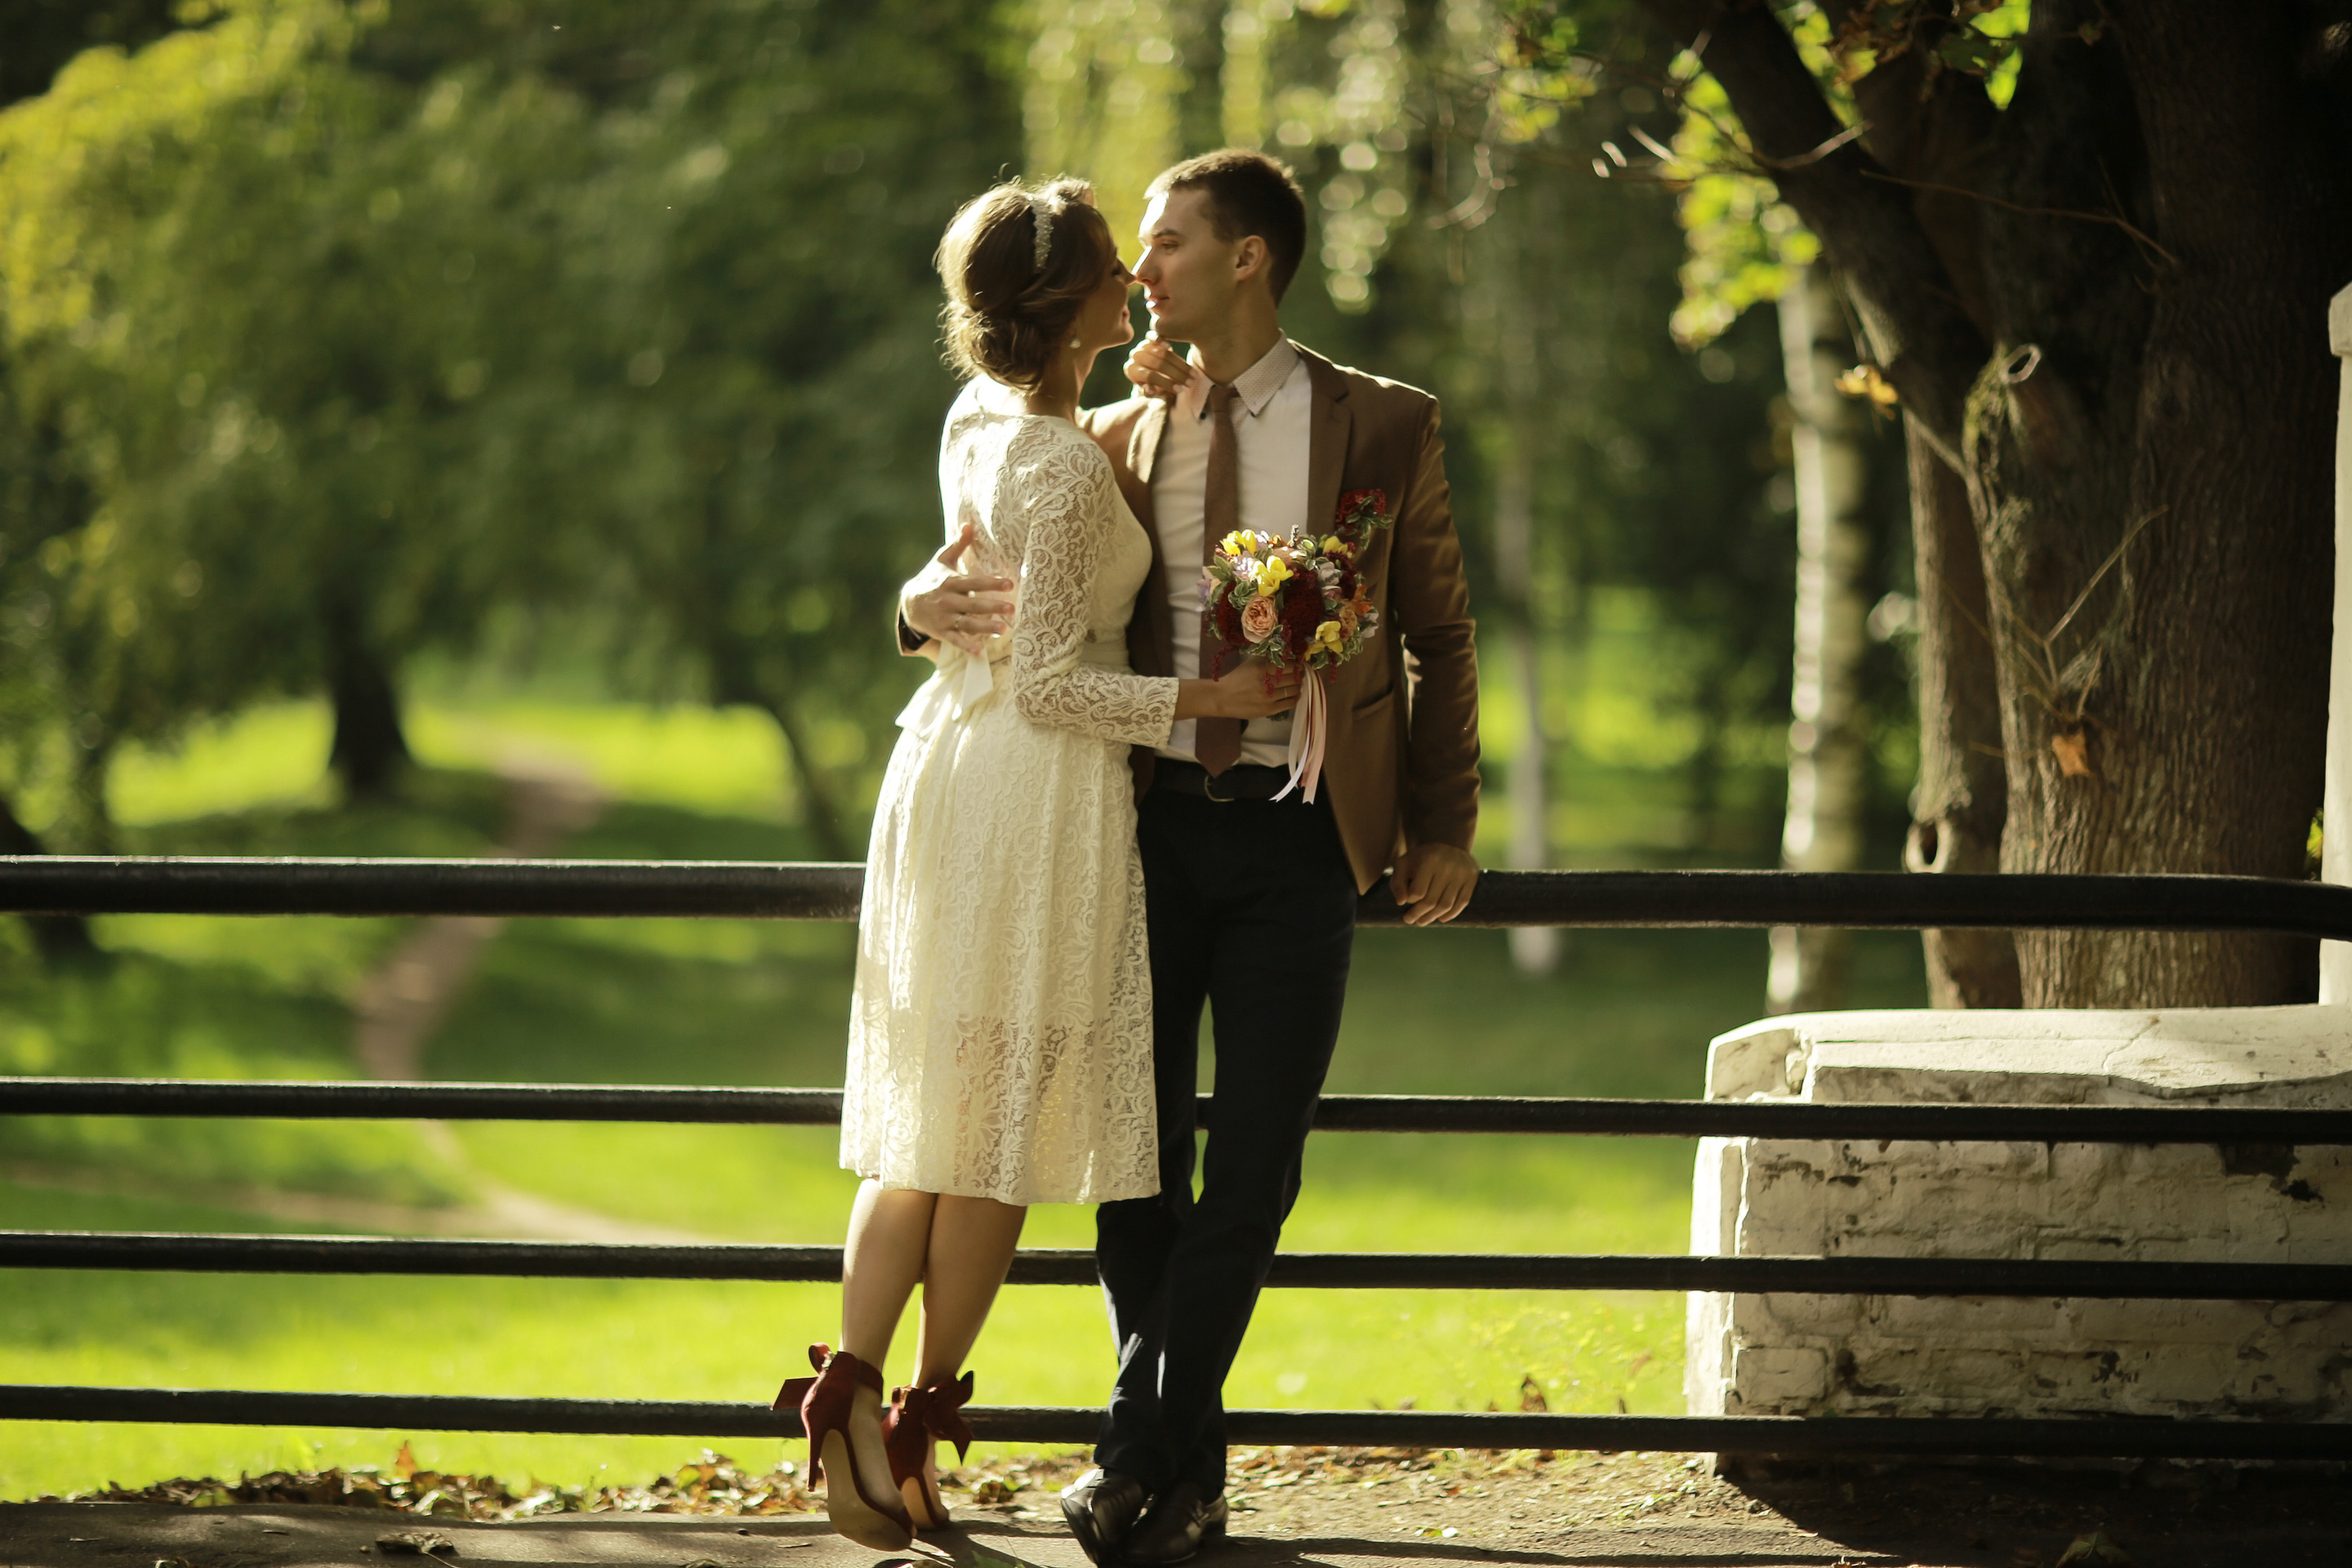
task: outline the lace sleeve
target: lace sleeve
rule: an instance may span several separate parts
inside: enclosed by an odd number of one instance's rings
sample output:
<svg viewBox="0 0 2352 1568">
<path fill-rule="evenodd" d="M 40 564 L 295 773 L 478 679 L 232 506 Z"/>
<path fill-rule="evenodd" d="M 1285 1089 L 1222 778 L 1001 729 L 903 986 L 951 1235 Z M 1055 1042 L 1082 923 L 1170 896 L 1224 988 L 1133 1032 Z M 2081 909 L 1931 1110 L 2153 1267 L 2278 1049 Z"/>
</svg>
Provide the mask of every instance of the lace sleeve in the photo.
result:
<svg viewBox="0 0 2352 1568">
<path fill-rule="evenodd" d="M 1165 742 L 1173 723 L 1178 681 L 1082 665 L 1097 574 L 1114 516 L 1115 483 L 1108 460 L 1091 440 L 1060 441 L 1049 437 L 1018 465 L 1028 525 L 1011 662 L 1012 694 L 1019 711 L 1033 722 L 1132 744 L 1157 745 Z"/>
</svg>

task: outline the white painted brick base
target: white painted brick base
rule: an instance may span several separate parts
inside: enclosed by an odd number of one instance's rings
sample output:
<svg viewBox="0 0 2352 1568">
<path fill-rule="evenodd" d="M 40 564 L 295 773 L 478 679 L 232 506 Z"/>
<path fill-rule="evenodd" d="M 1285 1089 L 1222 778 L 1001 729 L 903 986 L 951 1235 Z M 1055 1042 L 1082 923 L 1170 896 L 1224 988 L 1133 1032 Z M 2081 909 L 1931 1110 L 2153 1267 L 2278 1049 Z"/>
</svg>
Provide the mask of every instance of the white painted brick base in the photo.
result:
<svg viewBox="0 0 2352 1568">
<path fill-rule="evenodd" d="M 1688 1302 L 1686 1395 L 1691 1414 L 2234 1415 L 2352 1419 L 2352 1304 L 1760 1295 L 1693 1295 Z M 1717 1255 L 1815 1255 L 2352 1262 L 2352 1149 L 2323 1148 L 1705 1140 L 1695 1172 L 1692 1251 Z M 2352 1006 L 2144 1012 L 1863 1012 L 1784 1016 L 1721 1037 L 1710 1050 L 1707 1098 L 1862 1101 L 2352 1106 Z"/>
</svg>

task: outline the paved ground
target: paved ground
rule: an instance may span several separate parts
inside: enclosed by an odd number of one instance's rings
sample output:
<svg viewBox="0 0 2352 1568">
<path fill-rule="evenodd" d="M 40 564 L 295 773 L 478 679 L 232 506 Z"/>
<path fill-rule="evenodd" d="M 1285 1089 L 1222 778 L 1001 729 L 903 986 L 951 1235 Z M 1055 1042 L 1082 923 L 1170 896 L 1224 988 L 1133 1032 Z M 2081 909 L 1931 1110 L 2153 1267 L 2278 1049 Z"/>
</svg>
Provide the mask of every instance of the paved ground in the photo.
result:
<svg viewBox="0 0 2352 1568">
<path fill-rule="evenodd" d="M 423 1563 L 415 1550 L 380 1543 L 404 1534 L 446 1542 L 432 1554 L 452 1564 L 585 1564 L 656 1568 L 867 1568 L 889 1561 L 843 1542 L 812 1516 L 737 1522 L 722 1519 L 572 1515 L 501 1524 L 434 1521 L 428 1530 L 352 1510 L 254 1507 L 190 1510 L 140 1504 L 21 1504 L 0 1508 L 0 1561 L 15 1568 L 144 1568 L 168 1562 L 192 1568 L 292 1568 L 310 1564 Z M 1308 1563 L 1339 1568 L 1401 1568 L 1410 1563 L 1832 1564 L 1908 1561 L 1844 1553 L 1835 1545 L 1785 1529 L 1665 1525 L 1631 1531 L 1602 1527 L 1569 1531 L 1540 1547 L 1503 1551 L 1438 1542 L 1281 1536 L 1235 1539 L 1213 1561 L 1237 1568 L 1264 1568 Z M 1084 1557 L 1055 1521 L 989 1517 L 936 1537 L 939 1558 L 967 1568 L 1087 1568 Z"/>
<path fill-rule="evenodd" d="M 1747 1568 L 2346 1568 L 2352 1559 L 2352 1491 L 2341 1480 L 2285 1482 L 2169 1471 L 2134 1478 L 2028 1470 L 1947 1468 L 1727 1483 L 1687 1469 L 1679 1456 L 1559 1456 L 1557 1462 L 1507 1470 L 1395 1470 L 1387 1477 L 1275 1468 L 1235 1476 L 1236 1534 L 1203 1568 L 1399 1568 L 1462 1563 Z M 869 1568 L 929 1562 L 967 1568 L 1087 1568 L 1060 1525 L 1045 1474 L 950 1496 L 962 1523 L 912 1553 L 887 1559 L 844 1542 L 811 1514 L 667 1516 L 633 1511 L 552 1514 L 503 1522 L 414 1515 L 390 1508 L 268 1504 L 194 1508 L 148 1502 L 50 1502 L 0 1505 L 0 1568 L 470 1568 L 509 1563 L 612 1568 Z"/>
</svg>

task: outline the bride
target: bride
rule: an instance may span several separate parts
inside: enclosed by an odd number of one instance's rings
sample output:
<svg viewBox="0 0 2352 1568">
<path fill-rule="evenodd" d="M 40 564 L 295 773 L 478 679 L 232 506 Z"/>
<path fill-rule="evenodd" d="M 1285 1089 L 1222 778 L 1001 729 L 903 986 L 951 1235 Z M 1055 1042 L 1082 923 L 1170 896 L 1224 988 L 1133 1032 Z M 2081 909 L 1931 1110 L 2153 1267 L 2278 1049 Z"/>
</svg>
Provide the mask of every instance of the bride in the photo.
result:
<svg viewBox="0 0 2352 1568">
<path fill-rule="evenodd" d="M 1004 184 L 969 202 L 951 221 L 936 258 L 949 299 L 942 316 L 949 360 L 971 379 L 947 416 L 940 465 L 950 559 L 968 539 L 977 570 L 1018 580 L 1012 627 L 966 647 L 926 646 L 939 668 L 907 707 L 875 815 L 861 920 L 842 1129 L 842 1163 L 864 1177 L 849 1219 L 839 1348 L 810 1347 L 818 1375 L 787 1383 L 778 1406 L 797 1399 L 835 1530 L 886 1552 L 948 1519 L 936 1486 L 935 1439 L 971 1440 L 959 1411 L 973 1386 L 961 1367 L 1006 1273 L 1030 1203 L 1107 1203 L 1158 1191 L 1149 967 L 1128 749 L 1164 744 L 1174 721 L 1202 716 L 1259 718 L 1291 707 L 1297 684 L 1247 662 L 1217 681 L 1139 677 L 1127 663 L 1125 626 L 1153 563 L 1150 541 L 1119 496 L 1108 460 L 1075 423 L 1080 387 L 1098 352 L 1130 342 L 1127 271 L 1087 185 L 1066 179 L 1036 189 Z M 882 1364 L 916 1284 L 924 1287 L 913 1379 L 885 1400 Z"/>
</svg>

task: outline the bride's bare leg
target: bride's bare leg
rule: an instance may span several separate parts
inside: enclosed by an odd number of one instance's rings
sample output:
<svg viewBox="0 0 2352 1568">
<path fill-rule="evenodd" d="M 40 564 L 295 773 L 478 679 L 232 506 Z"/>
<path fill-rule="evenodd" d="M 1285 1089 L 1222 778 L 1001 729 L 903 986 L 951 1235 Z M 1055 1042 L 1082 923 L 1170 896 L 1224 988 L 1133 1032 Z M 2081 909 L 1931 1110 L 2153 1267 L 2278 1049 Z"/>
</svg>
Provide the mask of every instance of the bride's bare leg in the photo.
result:
<svg viewBox="0 0 2352 1568">
<path fill-rule="evenodd" d="M 885 1368 L 895 1331 L 915 1284 L 923 1277 L 937 1195 L 922 1192 L 884 1189 L 877 1181 L 863 1182 L 853 1207 L 844 1261 L 841 1349 L 878 1371 Z M 861 1384 L 855 1393 L 847 1434 L 856 1468 L 871 1488 L 892 1489 L 891 1469 L 883 1442 L 881 1396 Z M 829 1489 L 847 1484 L 847 1478 L 828 1477 Z"/>
<path fill-rule="evenodd" d="M 1011 1263 L 1025 1220 L 1026 1208 L 977 1197 L 940 1195 L 929 1228 L 918 1345 L 917 1384 L 927 1385 L 956 1377 L 979 1335 Z"/>
<path fill-rule="evenodd" d="M 871 1366 L 885 1368 L 896 1329 L 916 1284 L 925 1277 L 936 1205 L 965 1201 L 908 1190 L 887 1190 L 871 1178 L 862 1183 L 853 1207 L 844 1260 L 842 1348 Z"/>
<path fill-rule="evenodd" d="M 1025 1207 L 979 1198 L 942 1194 L 939 1197 L 930 1225 L 919 1333 L 916 1385 L 928 1386 L 957 1378 L 981 1331 L 1008 1269 L 1025 1220 Z M 925 1474 L 936 1489 L 936 1455 L 927 1455 Z"/>
</svg>

